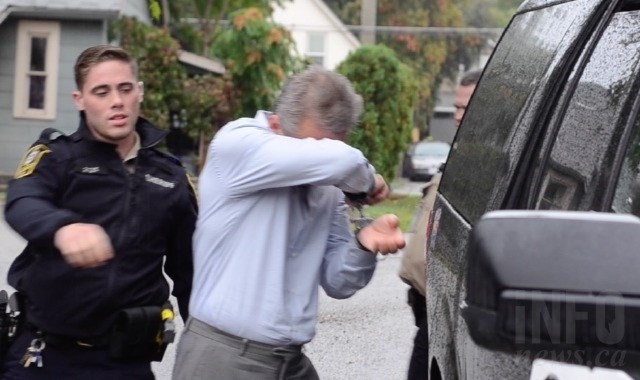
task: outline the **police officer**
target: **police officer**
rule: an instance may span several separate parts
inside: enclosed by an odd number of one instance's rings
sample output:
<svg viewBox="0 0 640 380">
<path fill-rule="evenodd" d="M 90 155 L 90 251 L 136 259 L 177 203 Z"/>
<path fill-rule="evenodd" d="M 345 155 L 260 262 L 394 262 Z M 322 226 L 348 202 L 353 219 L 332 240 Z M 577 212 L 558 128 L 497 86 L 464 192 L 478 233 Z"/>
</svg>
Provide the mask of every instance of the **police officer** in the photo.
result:
<svg viewBox="0 0 640 380">
<path fill-rule="evenodd" d="M 184 169 L 177 160 L 155 148 L 165 134 L 139 115 L 143 92 L 142 83 L 137 81 L 137 64 L 125 50 L 111 46 L 97 46 L 86 49 L 78 58 L 74 70 L 77 88 L 72 97 L 80 113 L 80 122 L 77 131 L 68 136 L 47 129 L 25 155 L 8 189 L 5 213 L 6 221 L 28 241 L 26 248 L 13 263 L 9 272 L 9 282 L 24 298 L 25 324 L 10 348 L 4 364 L 2 379 L 153 379 L 149 355 L 142 353 L 126 339 L 150 340 L 151 344 L 162 328 L 158 329 L 159 313 L 154 313 L 168 300 L 170 287 L 163 275 L 163 268 L 173 281 L 173 293 L 177 298 L 182 319 L 187 319 L 192 275 L 191 237 L 194 229 L 197 210 L 195 194 Z"/>
</svg>

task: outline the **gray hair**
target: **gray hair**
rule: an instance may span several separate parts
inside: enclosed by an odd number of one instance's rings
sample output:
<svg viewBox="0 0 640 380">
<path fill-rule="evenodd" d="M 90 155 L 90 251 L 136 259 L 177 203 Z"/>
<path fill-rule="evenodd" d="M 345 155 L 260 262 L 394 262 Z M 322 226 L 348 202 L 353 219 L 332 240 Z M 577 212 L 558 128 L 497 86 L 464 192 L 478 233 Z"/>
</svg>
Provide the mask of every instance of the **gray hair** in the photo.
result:
<svg viewBox="0 0 640 380">
<path fill-rule="evenodd" d="M 312 118 L 320 128 L 338 134 L 347 134 L 357 123 L 359 118 L 363 111 L 363 101 L 361 96 L 356 94 L 349 80 L 340 74 L 315 66 L 295 75 L 288 79 L 276 101 L 274 111 L 279 116 L 282 129 L 288 133 L 295 134 L 300 124 L 304 119 Z"/>
</svg>

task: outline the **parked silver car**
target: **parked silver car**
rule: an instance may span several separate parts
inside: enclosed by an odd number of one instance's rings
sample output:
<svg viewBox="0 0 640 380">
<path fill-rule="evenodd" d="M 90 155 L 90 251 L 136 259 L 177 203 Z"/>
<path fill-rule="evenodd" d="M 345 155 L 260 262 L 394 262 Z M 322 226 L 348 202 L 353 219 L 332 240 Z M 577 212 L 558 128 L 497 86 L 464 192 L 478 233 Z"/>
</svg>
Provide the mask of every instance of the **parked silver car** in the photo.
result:
<svg viewBox="0 0 640 380">
<path fill-rule="evenodd" d="M 444 142 L 436 141 L 429 141 L 423 140 L 411 146 L 405 154 L 403 165 L 403 176 L 407 177 L 412 180 L 429 180 L 433 175 L 437 173 L 441 166 L 445 163 L 450 150 L 450 145 Z"/>
</svg>

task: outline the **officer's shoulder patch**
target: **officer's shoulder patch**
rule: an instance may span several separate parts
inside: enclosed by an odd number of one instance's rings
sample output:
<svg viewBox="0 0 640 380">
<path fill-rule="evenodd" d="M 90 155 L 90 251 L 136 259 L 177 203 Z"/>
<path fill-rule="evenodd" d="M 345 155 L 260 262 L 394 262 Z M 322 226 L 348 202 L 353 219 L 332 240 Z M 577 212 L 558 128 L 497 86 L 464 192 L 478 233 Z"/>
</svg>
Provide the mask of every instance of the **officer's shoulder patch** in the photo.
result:
<svg viewBox="0 0 640 380">
<path fill-rule="evenodd" d="M 16 179 L 25 177 L 30 175 L 33 173 L 41 159 L 46 153 L 50 153 L 51 151 L 46 145 L 42 144 L 37 144 L 28 149 L 19 165 L 14 177 Z"/>
</svg>

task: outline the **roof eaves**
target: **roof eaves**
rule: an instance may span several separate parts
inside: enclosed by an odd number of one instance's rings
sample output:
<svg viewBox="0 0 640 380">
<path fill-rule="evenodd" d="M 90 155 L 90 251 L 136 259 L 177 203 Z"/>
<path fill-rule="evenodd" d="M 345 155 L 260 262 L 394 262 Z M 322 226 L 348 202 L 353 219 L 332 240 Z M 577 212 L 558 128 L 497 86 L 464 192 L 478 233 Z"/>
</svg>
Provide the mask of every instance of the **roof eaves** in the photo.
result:
<svg viewBox="0 0 640 380">
<path fill-rule="evenodd" d="M 0 24 L 6 20 L 9 16 L 28 17 L 41 17 L 61 19 L 103 20 L 106 19 L 117 19 L 120 14 L 120 9 L 100 9 L 64 8 L 55 8 L 36 6 L 9 6 L 0 12 Z"/>
<path fill-rule="evenodd" d="M 344 24 L 326 4 L 321 0 L 310 0 L 317 5 L 320 9 L 339 30 L 349 41 L 353 46 L 357 47 L 362 46 L 360 42 L 351 31 L 348 30 Z"/>
<path fill-rule="evenodd" d="M 8 17 L 11 12 L 11 8 L 12 7 L 8 6 L 1 10 L 0 11 L 0 26 L 4 21 L 7 17 Z"/>
<path fill-rule="evenodd" d="M 225 73 L 225 67 L 220 61 L 211 59 L 189 52 L 182 50 L 178 51 L 178 59 L 181 63 L 192 66 L 198 69 L 202 70 L 206 72 L 213 73 L 221 75 Z"/>
</svg>

